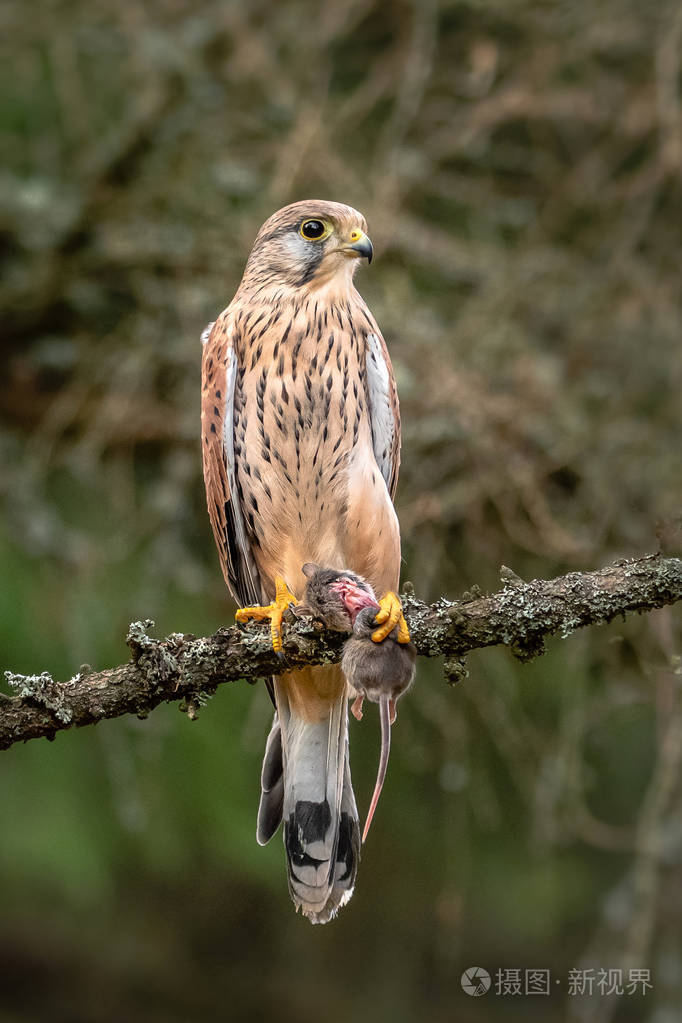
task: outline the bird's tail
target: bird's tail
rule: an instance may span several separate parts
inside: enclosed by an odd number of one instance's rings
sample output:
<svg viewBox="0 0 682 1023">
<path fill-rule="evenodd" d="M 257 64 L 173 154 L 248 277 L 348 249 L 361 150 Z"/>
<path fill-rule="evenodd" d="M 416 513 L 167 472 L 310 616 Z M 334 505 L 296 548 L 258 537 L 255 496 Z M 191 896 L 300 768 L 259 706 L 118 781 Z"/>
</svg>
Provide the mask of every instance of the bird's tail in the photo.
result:
<svg viewBox="0 0 682 1023">
<path fill-rule="evenodd" d="M 352 896 L 360 853 L 359 819 L 352 787 L 349 762 L 346 682 L 337 666 L 306 669 L 277 678 L 275 688 L 278 712 L 267 742 L 262 775 L 262 790 L 258 821 L 258 841 L 264 844 L 276 831 L 280 819 L 284 820 L 284 839 L 289 887 L 294 904 L 314 923 L 327 923 Z M 309 703 L 312 694 L 316 704 L 313 714 Z"/>
</svg>

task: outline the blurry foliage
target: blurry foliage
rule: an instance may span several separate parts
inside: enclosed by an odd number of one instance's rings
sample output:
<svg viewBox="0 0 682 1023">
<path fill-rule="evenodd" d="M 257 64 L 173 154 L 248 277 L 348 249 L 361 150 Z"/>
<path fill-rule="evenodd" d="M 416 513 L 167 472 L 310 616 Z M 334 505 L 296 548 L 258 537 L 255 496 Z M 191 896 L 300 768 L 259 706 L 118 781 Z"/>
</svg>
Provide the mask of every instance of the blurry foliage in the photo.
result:
<svg viewBox="0 0 682 1023">
<path fill-rule="evenodd" d="M 369 0 L 273 3 L 8 0 L 3 9 L 0 115 L 7 157 L 0 184 L 4 372 L 0 381 L 0 645 L 3 667 L 68 675 L 82 662 L 117 664 L 128 620 L 151 615 L 161 630 L 209 631 L 231 616 L 205 515 L 198 443 L 200 330 L 232 297 L 259 223 L 285 202 L 311 196 L 347 201 L 367 214 L 378 260 L 358 280 L 387 337 L 398 377 L 404 422 L 403 464 L 398 499 L 408 577 L 422 596 L 455 595 L 473 583 L 493 588 L 502 561 L 524 576 L 597 566 L 616 556 L 653 549 L 656 520 L 679 511 L 682 373 L 679 290 L 682 17 L 677 3 L 408 2 Z M 523 669 L 497 650 L 470 657 L 470 681 L 451 693 L 426 661 L 400 720 L 389 781 L 352 904 L 332 927 L 312 930 L 288 906 L 279 841 L 262 851 L 253 840 L 260 757 L 270 709 L 262 691 L 228 686 L 191 726 L 172 708 L 4 754 L 0 863 L 5 882 L 0 941 L 4 1003 L 0 1020 L 181 1020 L 237 1018 L 479 1019 L 675 1020 L 682 1010 L 680 767 L 679 616 L 665 612 L 554 643 L 546 657 Z M 656 979 L 648 1000 L 466 999 L 458 979 L 466 965 L 551 967 L 561 979 L 586 956 L 591 965 L 649 965 Z M 352 730 L 356 790 L 363 806 L 376 761 L 376 721 Z"/>
</svg>

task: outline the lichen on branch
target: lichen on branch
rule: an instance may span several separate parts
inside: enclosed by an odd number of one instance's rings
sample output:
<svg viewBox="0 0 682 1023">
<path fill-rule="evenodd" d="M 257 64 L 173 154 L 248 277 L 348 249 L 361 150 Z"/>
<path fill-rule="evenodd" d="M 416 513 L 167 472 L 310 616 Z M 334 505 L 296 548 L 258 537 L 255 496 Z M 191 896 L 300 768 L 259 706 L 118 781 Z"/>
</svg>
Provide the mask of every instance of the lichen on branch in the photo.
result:
<svg viewBox="0 0 682 1023">
<path fill-rule="evenodd" d="M 93 673 L 86 665 L 67 682 L 56 682 L 48 672 L 25 676 L 7 670 L 4 676 L 16 695 L 0 697 L 0 750 L 33 738 L 53 738 L 57 731 L 129 714 L 145 717 L 162 702 L 179 702 L 190 718 L 195 717 L 200 704 L 223 683 L 244 679 L 251 682 L 294 667 L 340 661 L 345 634 L 326 630 L 322 623 L 310 618 L 291 616 L 284 634 L 284 660 L 273 653 L 268 625 L 257 623 L 220 629 L 212 637 L 198 638 L 190 634 L 174 633 L 162 640 L 149 636 L 152 621 L 132 622 L 127 639 L 132 659 L 121 666 Z M 444 674 L 451 683 L 466 676 L 464 657 L 470 650 L 505 644 L 515 656 L 525 661 L 543 653 L 545 637 L 557 634 L 566 639 L 574 630 L 634 612 L 646 612 L 682 600 L 682 559 L 659 554 L 618 562 L 593 572 L 575 572 L 549 580 L 524 581 L 503 565 L 501 572 L 502 589 L 491 595 L 481 595 L 477 589 L 458 600 L 440 599 L 429 605 L 417 599 L 408 583 L 402 593 L 405 616 L 420 656 L 445 656 Z"/>
</svg>

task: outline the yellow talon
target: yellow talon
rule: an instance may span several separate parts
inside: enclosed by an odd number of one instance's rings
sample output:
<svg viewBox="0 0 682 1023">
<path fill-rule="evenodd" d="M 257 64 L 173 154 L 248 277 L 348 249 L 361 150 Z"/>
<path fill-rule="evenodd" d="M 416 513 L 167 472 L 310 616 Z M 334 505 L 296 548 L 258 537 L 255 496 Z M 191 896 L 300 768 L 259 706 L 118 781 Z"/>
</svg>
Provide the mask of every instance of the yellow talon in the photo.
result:
<svg viewBox="0 0 682 1023">
<path fill-rule="evenodd" d="M 397 641 L 402 644 L 406 644 L 411 642 L 410 632 L 403 614 L 402 608 L 398 624 L 398 634 Z"/>
<path fill-rule="evenodd" d="M 283 615 L 290 604 L 298 604 L 296 597 L 292 594 L 283 578 L 276 575 L 275 580 L 276 593 L 274 602 L 268 605 L 247 607 L 238 609 L 235 615 L 236 622 L 244 623 L 250 620 L 270 620 L 273 651 L 277 653 L 282 653 L 282 646 L 281 627 Z"/>
<path fill-rule="evenodd" d="M 381 627 L 372 633 L 372 640 L 377 643 L 383 641 L 393 630 L 397 625 L 398 629 L 398 643 L 410 643 L 410 634 L 403 613 L 399 596 L 390 590 L 379 601 L 380 609 L 375 618 L 376 623 Z"/>
</svg>

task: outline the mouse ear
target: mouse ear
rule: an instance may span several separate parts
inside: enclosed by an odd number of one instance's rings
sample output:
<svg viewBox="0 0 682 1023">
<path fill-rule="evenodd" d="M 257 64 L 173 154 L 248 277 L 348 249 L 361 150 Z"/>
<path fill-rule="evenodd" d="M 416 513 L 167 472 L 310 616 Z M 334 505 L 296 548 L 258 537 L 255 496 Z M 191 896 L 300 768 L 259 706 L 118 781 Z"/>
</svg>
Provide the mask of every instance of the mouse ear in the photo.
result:
<svg viewBox="0 0 682 1023">
<path fill-rule="evenodd" d="M 308 579 L 312 579 L 314 576 L 320 569 L 318 565 L 312 562 L 308 562 L 303 565 L 301 571 Z"/>
</svg>

